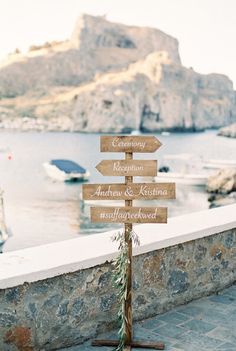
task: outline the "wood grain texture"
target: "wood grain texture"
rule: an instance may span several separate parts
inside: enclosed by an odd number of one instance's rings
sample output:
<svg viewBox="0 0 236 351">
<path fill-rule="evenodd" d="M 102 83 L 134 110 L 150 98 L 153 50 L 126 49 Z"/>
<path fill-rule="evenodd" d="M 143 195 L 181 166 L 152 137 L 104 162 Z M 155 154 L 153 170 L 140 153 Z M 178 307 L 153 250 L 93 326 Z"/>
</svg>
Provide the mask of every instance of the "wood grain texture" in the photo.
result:
<svg viewBox="0 0 236 351">
<path fill-rule="evenodd" d="M 146 200 L 165 199 L 176 199 L 175 188 L 175 183 L 142 183 L 116 184 L 83 184 L 82 188 L 83 192 L 83 199 L 86 200 L 131 200 L 142 199 Z"/>
<path fill-rule="evenodd" d="M 133 227 L 132 223 L 128 223 L 126 222 L 124 226 L 125 232 L 125 240 L 128 247 L 128 261 L 126 270 L 127 272 L 127 291 L 125 303 L 125 314 L 126 324 L 125 326 L 126 332 L 125 331 L 126 337 L 125 341 L 127 345 L 131 345 L 130 344 L 133 338 L 132 315 L 132 239 L 130 234 L 132 233 Z M 133 183 L 133 177 L 131 176 L 126 176 L 125 179 L 125 183 L 127 187 Z M 132 160 L 134 155 L 130 152 L 126 152 L 125 155 L 125 159 L 128 160 Z M 125 206 L 128 208 L 132 209 L 132 204 L 133 206 L 132 200 L 125 200 Z"/>
<path fill-rule="evenodd" d="M 91 207 L 91 222 L 110 223 L 167 223 L 167 208 L 161 207 L 130 207 L 127 206 L 123 207 Z"/>
<path fill-rule="evenodd" d="M 165 347 L 163 343 L 133 342 L 132 314 L 132 240 L 131 235 L 133 228 L 133 223 L 167 223 L 167 208 L 161 207 L 133 207 L 132 201 L 136 199 L 175 199 L 175 183 L 133 183 L 133 176 L 156 176 L 157 172 L 157 160 L 133 160 L 133 152 L 154 152 L 162 145 L 156 137 L 133 136 L 102 136 L 100 140 L 101 151 L 106 152 L 125 152 L 125 160 L 102 160 L 96 167 L 99 172 L 103 175 L 110 176 L 125 176 L 125 184 L 83 184 L 83 200 L 125 200 L 125 207 L 91 207 L 91 222 L 102 222 L 124 223 L 124 233 L 125 239 L 128 249 L 128 257 L 126 270 L 127 284 L 127 292 L 125 300 L 124 312 L 125 318 L 125 345 L 124 350 L 130 351 L 132 347 L 145 348 L 161 350 Z M 117 346 L 120 341 L 108 340 L 97 340 L 92 343 L 93 346 Z"/>
<path fill-rule="evenodd" d="M 129 346 L 135 348 L 142 348 L 158 350 L 164 350 L 165 348 L 165 346 L 163 342 L 153 341 L 154 342 L 144 341 L 138 341 L 132 340 Z M 102 340 L 96 340 L 92 341 L 92 346 L 112 346 L 114 347 L 119 345 L 119 341 L 117 340 L 104 340 L 100 339 Z"/>
<path fill-rule="evenodd" d="M 147 153 L 154 152 L 162 145 L 160 141 L 154 136 L 101 136 L 100 141 L 100 148 L 101 152 L 127 152 L 134 153 L 132 152 L 141 153 Z"/>
<path fill-rule="evenodd" d="M 102 160 L 96 167 L 96 168 L 102 175 L 107 176 L 156 176 L 157 174 L 157 161 L 155 160 Z"/>
</svg>

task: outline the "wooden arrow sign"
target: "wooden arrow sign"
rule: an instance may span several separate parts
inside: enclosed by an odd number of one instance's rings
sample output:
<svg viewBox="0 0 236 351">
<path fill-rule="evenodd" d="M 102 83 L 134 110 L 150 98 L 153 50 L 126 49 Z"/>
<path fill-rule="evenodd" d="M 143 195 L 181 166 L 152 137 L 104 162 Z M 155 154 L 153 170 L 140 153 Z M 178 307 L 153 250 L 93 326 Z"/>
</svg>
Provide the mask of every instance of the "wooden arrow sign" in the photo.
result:
<svg viewBox="0 0 236 351">
<path fill-rule="evenodd" d="M 167 208 L 161 207 L 119 207 L 91 207 L 91 218 L 92 222 L 127 223 L 167 223 Z"/>
<path fill-rule="evenodd" d="M 154 152 L 162 145 L 160 141 L 154 136 L 101 136 L 100 143 L 100 148 L 102 152 L 135 152 L 139 153 Z"/>
<path fill-rule="evenodd" d="M 133 340 L 132 321 L 132 239 L 133 223 L 167 223 L 167 208 L 161 207 L 133 207 L 133 200 L 142 199 L 146 200 L 163 199 L 175 199 L 175 183 L 133 183 L 133 176 L 156 176 L 157 172 L 157 160 L 133 160 L 133 153 L 155 152 L 161 145 L 158 139 L 154 136 L 113 136 L 101 136 L 100 142 L 101 152 L 125 152 L 125 159 L 121 160 L 104 160 L 99 163 L 96 168 L 102 175 L 109 176 L 125 176 L 125 184 L 87 184 L 83 185 L 83 200 L 125 200 L 125 207 L 91 207 L 91 221 L 96 223 L 124 223 L 124 227 L 123 238 L 127 246 L 127 261 L 123 276 L 126 280 L 126 295 L 122 309 L 122 318 L 124 318 L 125 337 L 124 341 L 125 349 L 129 350 L 133 347 L 138 347 L 158 349 L 164 350 L 164 344 L 159 342 L 151 343 L 136 342 Z M 98 340 L 92 345 L 103 346 L 119 346 L 121 340 Z"/>
<path fill-rule="evenodd" d="M 129 184 L 83 184 L 83 200 L 124 200 L 147 199 L 151 200 L 158 199 L 175 199 L 175 183 L 133 183 Z"/>
<path fill-rule="evenodd" d="M 96 168 L 102 175 L 107 176 L 156 176 L 157 174 L 157 161 L 155 160 L 102 160 L 96 167 Z"/>
</svg>

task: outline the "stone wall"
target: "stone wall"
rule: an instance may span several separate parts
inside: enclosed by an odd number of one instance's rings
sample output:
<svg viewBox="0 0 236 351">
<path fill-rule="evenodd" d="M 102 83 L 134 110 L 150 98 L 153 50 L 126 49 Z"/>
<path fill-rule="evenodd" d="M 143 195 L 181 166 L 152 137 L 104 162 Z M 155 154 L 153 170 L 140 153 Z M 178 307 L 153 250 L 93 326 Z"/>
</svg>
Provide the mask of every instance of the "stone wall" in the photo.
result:
<svg viewBox="0 0 236 351">
<path fill-rule="evenodd" d="M 0 351 L 13 351 L 50 350 L 77 344 L 115 326 L 116 313 L 117 309 L 116 300 L 116 295 L 111 282 L 111 263 L 106 263 L 93 267 L 35 282 L 0 290 Z M 173 307 L 222 289 L 236 281 L 236 228 L 212 235 L 189 241 L 176 245 L 145 253 L 134 257 L 134 292 L 133 311 L 135 320 L 143 319 L 168 310 Z"/>
</svg>

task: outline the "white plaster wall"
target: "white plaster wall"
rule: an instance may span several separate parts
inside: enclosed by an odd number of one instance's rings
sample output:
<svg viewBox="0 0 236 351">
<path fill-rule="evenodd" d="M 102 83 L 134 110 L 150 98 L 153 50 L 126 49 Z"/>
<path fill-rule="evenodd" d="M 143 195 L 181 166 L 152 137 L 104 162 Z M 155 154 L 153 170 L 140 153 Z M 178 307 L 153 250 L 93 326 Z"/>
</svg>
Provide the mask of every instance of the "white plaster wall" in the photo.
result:
<svg viewBox="0 0 236 351">
<path fill-rule="evenodd" d="M 7 253 L 0 255 L 0 289 L 3 289 L 23 284 L 25 282 L 32 282 L 75 271 L 95 266 L 111 260 L 116 255 L 117 249 L 116 244 L 111 241 L 111 237 L 114 231 L 104 233 L 91 235 L 81 238 L 73 239 Z M 141 246 L 134 248 L 134 256 L 151 251 L 185 242 L 236 228 L 236 204 L 218 208 L 194 213 L 176 217 L 169 219 L 168 224 L 144 224 L 135 226 L 135 232 L 140 236 Z"/>
</svg>

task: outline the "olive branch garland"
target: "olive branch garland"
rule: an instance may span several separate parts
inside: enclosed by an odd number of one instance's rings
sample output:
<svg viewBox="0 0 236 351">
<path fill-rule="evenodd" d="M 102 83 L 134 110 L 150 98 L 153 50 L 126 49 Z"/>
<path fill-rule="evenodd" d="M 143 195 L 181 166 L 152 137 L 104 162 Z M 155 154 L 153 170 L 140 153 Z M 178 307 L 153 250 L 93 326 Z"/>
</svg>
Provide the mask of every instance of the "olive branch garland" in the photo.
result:
<svg viewBox="0 0 236 351">
<path fill-rule="evenodd" d="M 125 303 L 127 295 L 127 284 L 128 278 L 127 271 L 127 267 L 129 263 L 128 252 L 128 244 L 125 239 L 125 232 L 118 232 L 112 237 L 112 241 L 118 242 L 119 244 L 118 248 L 119 252 L 118 256 L 114 259 L 112 263 L 113 267 L 113 271 L 112 276 L 113 286 L 118 290 L 117 297 L 118 297 L 119 309 L 117 314 L 118 320 L 119 329 L 118 333 L 119 339 L 119 345 L 113 351 L 122 351 L 124 350 L 126 335 L 126 324 L 125 307 Z M 140 245 L 140 241 L 138 235 L 132 230 L 129 234 L 129 239 L 131 239 L 135 246 Z"/>
</svg>

